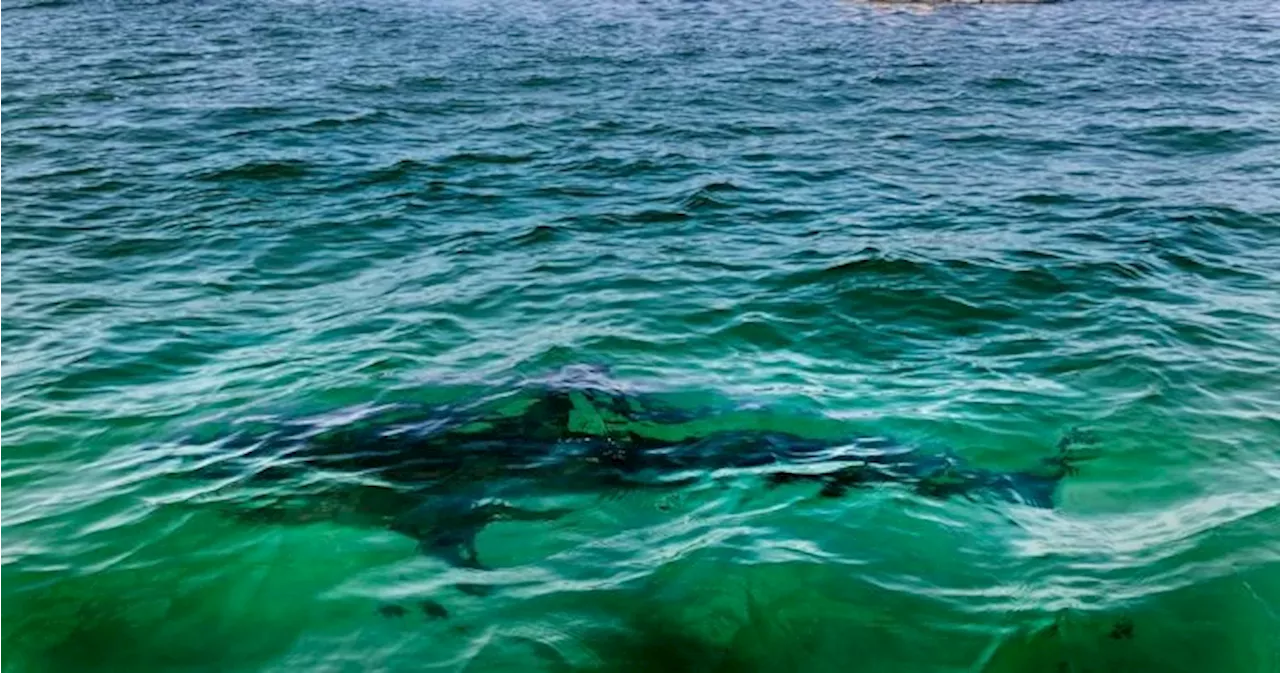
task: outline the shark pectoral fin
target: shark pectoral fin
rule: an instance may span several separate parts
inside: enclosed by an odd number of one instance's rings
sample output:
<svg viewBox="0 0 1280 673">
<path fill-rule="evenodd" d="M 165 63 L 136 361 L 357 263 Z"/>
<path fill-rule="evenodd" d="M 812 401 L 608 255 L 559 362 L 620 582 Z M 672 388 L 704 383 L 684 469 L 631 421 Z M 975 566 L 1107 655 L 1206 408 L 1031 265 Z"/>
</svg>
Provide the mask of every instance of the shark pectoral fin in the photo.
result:
<svg viewBox="0 0 1280 673">
<path fill-rule="evenodd" d="M 421 553 L 436 557 L 455 567 L 482 570 L 489 569 L 480 562 L 476 545 L 476 537 L 480 530 L 481 526 L 465 525 L 456 527 L 435 527 L 428 530 L 399 531 L 410 535 L 418 541 L 418 548 Z"/>
<path fill-rule="evenodd" d="M 1100 440 L 1094 432 L 1073 427 L 1064 434 L 1057 444 L 1058 453 L 1042 461 L 1058 476 L 1071 476 L 1078 472 L 1078 463 L 1094 460 L 1102 456 L 1103 452 L 1099 446 Z"/>
<path fill-rule="evenodd" d="M 1049 459 L 1053 464 L 1063 466 L 1069 474 L 1074 474 L 1078 469 L 1077 465 L 1080 463 L 1094 460 L 1103 456 L 1103 450 L 1099 447 L 1094 446 L 1080 447 L 1076 446 L 1067 449 L 1061 452 L 1056 456 Z"/>
<path fill-rule="evenodd" d="M 1096 446 L 1100 441 L 1098 436 L 1095 432 L 1075 426 L 1068 429 L 1059 440 L 1058 445 L 1058 449 L 1063 452 L 1078 446 Z"/>
<path fill-rule="evenodd" d="M 389 526 L 392 530 L 417 541 L 419 552 L 437 557 L 456 567 L 471 568 L 480 568 L 475 541 L 476 536 L 487 521 L 476 515 L 477 505 L 471 500 L 463 498 L 449 498 L 437 500 L 429 500 L 394 519 Z"/>
<path fill-rule="evenodd" d="M 418 541 L 420 552 L 441 558 L 454 567 L 484 570 L 490 569 L 479 560 L 476 539 L 485 526 L 496 521 L 548 521 L 557 519 L 573 511 L 568 509 L 532 510 L 497 501 L 483 502 L 465 502 L 451 501 L 429 509 L 420 508 L 392 525 L 393 529 Z"/>
<path fill-rule="evenodd" d="M 442 544 L 437 540 L 420 540 L 419 549 L 422 553 L 437 557 L 454 567 L 479 570 L 490 570 L 479 560 L 475 542 L 475 536 L 471 534 L 470 538 L 451 544 Z"/>
<path fill-rule="evenodd" d="M 462 552 L 460 562 L 455 564 L 459 567 L 480 570 L 489 570 L 478 558 L 478 551 L 476 547 L 475 534 L 477 530 L 459 545 Z"/>
<path fill-rule="evenodd" d="M 1102 450 L 1097 446 L 1061 445 L 1058 453 L 1042 460 L 1043 470 L 1048 477 L 1059 479 L 1068 476 L 1073 476 L 1079 473 L 1079 464 L 1085 462 L 1094 460 L 1102 456 Z"/>
</svg>

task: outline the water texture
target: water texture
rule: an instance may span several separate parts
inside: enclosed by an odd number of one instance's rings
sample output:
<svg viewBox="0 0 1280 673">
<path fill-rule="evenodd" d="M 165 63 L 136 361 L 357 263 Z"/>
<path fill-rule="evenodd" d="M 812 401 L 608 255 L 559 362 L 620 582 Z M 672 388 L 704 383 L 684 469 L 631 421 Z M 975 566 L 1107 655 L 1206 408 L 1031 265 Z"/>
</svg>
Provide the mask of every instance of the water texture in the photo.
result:
<svg viewBox="0 0 1280 673">
<path fill-rule="evenodd" d="M 1270 0 L 1104 0 L 905 11 L 832 0 L 533 0 L 97 1 L 5 2 L 3 18 L 3 671 L 1093 671 L 1280 672 L 1280 7 Z M 228 439 L 248 425 L 264 432 L 304 420 L 336 432 L 390 403 L 438 408 L 497 395 L 582 363 L 719 431 L 887 437 L 994 471 L 1019 471 L 1049 455 L 1077 427 L 1097 438 L 1099 455 L 1062 480 L 1051 507 L 930 495 L 890 484 L 826 499 L 799 485 L 766 489 L 757 478 L 708 474 L 693 487 L 556 495 L 563 517 L 488 524 L 474 541 L 489 570 L 452 566 L 388 527 L 230 515 L 256 496 L 233 469 L 211 477 L 201 465 L 240 445 Z"/>
</svg>

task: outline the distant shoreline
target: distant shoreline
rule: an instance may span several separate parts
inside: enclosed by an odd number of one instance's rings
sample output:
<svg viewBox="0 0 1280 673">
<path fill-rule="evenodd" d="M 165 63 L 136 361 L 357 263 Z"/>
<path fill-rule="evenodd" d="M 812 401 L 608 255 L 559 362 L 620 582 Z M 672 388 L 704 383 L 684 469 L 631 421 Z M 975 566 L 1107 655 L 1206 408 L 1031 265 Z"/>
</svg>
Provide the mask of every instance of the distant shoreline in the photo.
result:
<svg viewBox="0 0 1280 673">
<path fill-rule="evenodd" d="M 964 4 L 1047 4 L 1059 2 L 1061 0 L 864 0 L 872 4 L 899 5 L 941 5 Z"/>
</svg>

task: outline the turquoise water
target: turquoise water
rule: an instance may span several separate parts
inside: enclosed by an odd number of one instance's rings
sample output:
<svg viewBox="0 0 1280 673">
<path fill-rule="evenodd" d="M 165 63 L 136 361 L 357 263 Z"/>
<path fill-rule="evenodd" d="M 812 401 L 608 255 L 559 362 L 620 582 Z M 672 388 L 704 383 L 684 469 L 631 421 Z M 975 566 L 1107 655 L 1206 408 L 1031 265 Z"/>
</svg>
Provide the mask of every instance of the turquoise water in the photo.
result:
<svg viewBox="0 0 1280 673">
<path fill-rule="evenodd" d="M 1280 11 L 1271 0 L 1082 0 L 1051 5 L 899 11 L 831 0 L 462 1 L 6 2 L 3 14 L 3 663 L 4 671 L 597 671 L 1280 671 L 1280 56 Z M 393 402 L 444 405 L 496 394 L 581 363 L 603 368 L 620 389 L 654 396 L 719 430 L 881 435 L 992 470 L 1021 470 L 1049 455 L 1072 428 L 1088 429 L 1102 454 L 1062 481 L 1052 510 L 983 499 L 935 498 L 892 484 L 825 499 L 803 485 L 769 489 L 747 474 L 709 475 L 691 488 L 564 494 L 560 519 L 487 525 L 475 542 L 492 571 L 452 567 L 390 529 L 326 519 L 291 526 L 234 515 L 226 504 L 254 497 L 234 474 L 211 480 L 192 465 L 232 449 L 224 439 L 246 423 L 269 430 L 303 419 L 341 429 L 362 410 Z"/>
</svg>

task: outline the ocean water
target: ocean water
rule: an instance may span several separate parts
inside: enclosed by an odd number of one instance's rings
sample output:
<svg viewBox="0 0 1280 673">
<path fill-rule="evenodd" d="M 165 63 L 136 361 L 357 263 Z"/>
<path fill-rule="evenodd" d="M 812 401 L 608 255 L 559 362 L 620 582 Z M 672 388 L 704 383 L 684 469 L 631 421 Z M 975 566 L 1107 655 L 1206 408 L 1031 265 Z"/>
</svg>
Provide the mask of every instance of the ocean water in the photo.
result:
<svg viewBox="0 0 1280 673">
<path fill-rule="evenodd" d="M 1280 672 L 1280 6 L 1272 0 L 1079 0 L 1048 5 L 895 9 L 834 0 L 303 0 L 5 2 L 3 17 L 3 671 L 825 671 Z M 369 409 L 392 403 L 450 405 L 586 364 L 624 391 L 643 391 L 724 429 L 888 436 L 992 470 L 1019 470 L 1044 458 L 1076 427 L 1096 438 L 1098 455 L 1061 482 L 1053 508 L 928 495 L 892 484 L 825 499 L 803 485 L 769 489 L 747 475 L 710 475 L 688 488 L 565 496 L 567 515 L 551 521 L 492 523 L 475 540 L 491 570 L 452 567 L 392 530 L 322 518 L 296 526 L 233 515 L 226 502 L 253 497 L 234 473 L 208 479 L 193 464 L 233 449 L 224 439 L 248 421 L 268 429 L 304 419 L 338 430 Z"/>
</svg>

